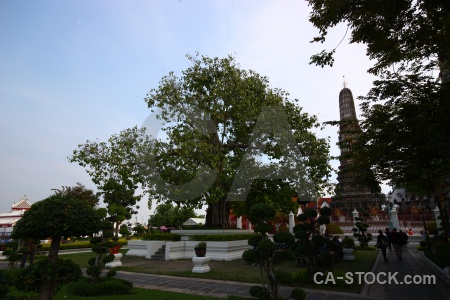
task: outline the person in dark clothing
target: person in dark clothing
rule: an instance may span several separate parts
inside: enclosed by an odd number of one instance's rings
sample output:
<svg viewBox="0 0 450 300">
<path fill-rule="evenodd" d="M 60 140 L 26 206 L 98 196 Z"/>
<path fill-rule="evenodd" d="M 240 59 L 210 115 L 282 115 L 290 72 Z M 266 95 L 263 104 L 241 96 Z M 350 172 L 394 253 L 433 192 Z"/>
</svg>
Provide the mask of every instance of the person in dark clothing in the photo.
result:
<svg viewBox="0 0 450 300">
<path fill-rule="evenodd" d="M 390 228 L 385 228 L 385 236 L 387 237 L 388 241 L 388 247 L 390 252 L 392 252 L 392 248 L 391 233 L 389 229 Z"/>
<path fill-rule="evenodd" d="M 386 253 L 386 250 L 389 244 L 388 239 L 381 229 L 379 229 L 378 232 L 379 234 L 377 238 L 377 242 L 376 245 L 381 251 L 385 262 L 389 261 L 388 260 Z"/>
<path fill-rule="evenodd" d="M 35 252 L 36 250 L 36 244 L 35 240 L 31 239 L 32 238 L 27 238 L 24 243 L 24 245 L 22 248 L 22 259 L 21 263 L 20 268 L 24 268 L 25 265 L 28 257 L 29 255 L 30 265 L 33 264 Z"/>
<path fill-rule="evenodd" d="M 408 237 L 408 236 L 405 232 L 400 229 L 399 232 L 401 234 L 402 240 L 402 247 L 404 251 L 407 251 Z"/>
<path fill-rule="evenodd" d="M 393 245 L 395 253 L 396 253 L 399 260 L 402 260 L 403 244 L 404 239 L 401 233 L 396 231 L 398 230 L 395 228 L 394 227 L 391 233 L 391 241 Z"/>
</svg>

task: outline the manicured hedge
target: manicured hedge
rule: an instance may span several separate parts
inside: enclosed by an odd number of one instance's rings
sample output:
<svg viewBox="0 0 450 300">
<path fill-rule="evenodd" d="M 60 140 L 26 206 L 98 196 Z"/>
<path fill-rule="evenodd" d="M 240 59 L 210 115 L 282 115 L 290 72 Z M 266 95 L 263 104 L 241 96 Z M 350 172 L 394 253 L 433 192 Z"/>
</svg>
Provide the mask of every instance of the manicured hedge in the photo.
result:
<svg viewBox="0 0 450 300">
<path fill-rule="evenodd" d="M 88 242 L 90 241 L 80 241 L 76 242 L 72 242 L 63 244 L 60 244 L 60 250 L 72 249 L 87 248 L 91 248 L 92 246 L 93 245 Z M 50 243 L 46 244 L 42 244 L 41 243 L 42 247 L 39 251 L 49 251 L 50 249 Z M 122 244 L 120 245 L 127 245 L 127 240 L 125 239 L 119 239 L 118 242 Z"/>
<path fill-rule="evenodd" d="M 189 236 L 189 240 L 194 241 L 230 241 L 243 240 L 247 240 L 254 236 L 259 234 L 212 234 L 202 235 L 198 234 L 200 235 L 193 235 Z"/>
<path fill-rule="evenodd" d="M 69 284 L 68 288 L 68 292 L 73 295 L 77 296 L 88 297 L 100 296 L 115 295 L 123 295 L 130 294 L 132 287 L 132 283 L 128 281 L 116 278 L 102 278 L 100 282 L 94 283 L 89 279 L 84 278 L 84 279 Z"/>
<path fill-rule="evenodd" d="M 149 240 L 168 241 L 179 241 L 181 240 L 181 236 L 179 234 L 167 233 L 161 233 L 157 232 L 159 233 L 151 233 L 144 236 L 143 236 L 142 240 Z"/>
</svg>

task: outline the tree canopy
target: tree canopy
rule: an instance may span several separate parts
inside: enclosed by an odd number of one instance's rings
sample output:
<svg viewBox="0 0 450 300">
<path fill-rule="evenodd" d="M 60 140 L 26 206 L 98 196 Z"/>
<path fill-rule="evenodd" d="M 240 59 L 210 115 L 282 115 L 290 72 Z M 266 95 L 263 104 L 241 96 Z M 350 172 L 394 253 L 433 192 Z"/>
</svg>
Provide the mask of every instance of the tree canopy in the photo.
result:
<svg viewBox="0 0 450 300">
<path fill-rule="evenodd" d="M 13 229 L 12 237 L 17 238 L 52 239 L 52 249 L 49 254 L 50 259 L 52 254 L 57 255 L 61 238 L 66 237 L 89 235 L 98 232 L 100 228 L 99 219 L 93 207 L 87 202 L 81 199 L 69 197 L 60 192 L 43 200 L 34 203 L 28 211 L 25 211 L 21 219 L 19 219 Z M 53 248 L 56 244 L 57 248 Z"/>
<path fill-rule="evenodd" d="M 426 1 L 396 0 L 358 1 L 308 0 L 311 7 L 310 21 L 319 31 L 319 35 L 312 42 L 325 42 L 329 29 L 340 23 L 347 23 L 347 31 L 351 32 L 350 43 L 364 43 L 367 47 L 367 55 L 375 64 L 368 72 L 378 76 L 373 87 L 362 100 L 363 119 L 361 123 L 362 135 L 354 147 L 354 157 L 365 157 L 369 160 L 354 167 L 361 169 L 368 167 L 372 169 L 378 181 L 389 181 L 391 185 L 405 188 L 420 194 L 432 194 L 436 200 L 449 191 L 450 161 L 450 122 L 448 116 L 450 112 L 450 3 L 445 0 Z M 311 63 L 321 66 L 333 65 L 333 55 L 337 48 L 311 56 Z M 444 202 L 438 200 L 437 204 L 445 222 L 444 230 L 448 232 L 448 217 Z"/>
<path fill-rule="evenodd" d="M 149 217 L 148 224 L 151 226 L 161 227 L 162 226 L 173 226 L 180 227 L 182 223 L 191 218 L 197 217 L 194 209 L 184 206 L 175 206 L 169 202 L 165 202 L 167 203 L 162 203 L 157 206 L 154 214 Z"/>
<path fill-rule="evenodd" d="M 206 225 L 227 227 L 231 201 L 227 201 L 234 197 L 246 200 L 254 179 L 283 179 L 293 185 L 297 184 L 296 189 L 305 188 L 305 182 L 309 182 L 313 187 L 315 196 L 329 186 L 328 178 L 331 172 L 328 141 L 315 136 L 311 129 L 322 128 L 315 117 L 303 112 L 296 99 L 290 99 L 289 94 L 281 89 L 270 87 L 268 79 L 251 70 L 247 71 L 240 69 L 234 58 L 230 56 L 224 58 L 194 57 L 188 56 L 192 64 L 179 78 L 172 72 L 162 78 L 158 87 L 151 90 L 145 99 L 149 106 L 159 119 L 165 122 L 164 130 L 167 136 L 165 140 L 153 140 L 141 167 L 152 198 L 157 199 L 161 196 L 168 201 L 180 201 L 193 207 L 198 207 L 204 204 L 208 205 L 206 219 Z M 257 156 L 265 158 L 269 163 L 262 163 Z"/>
<path fill-rule="evenodd" d="M 127 217 L 124 219 L 130 219 L 132 214 L 137 212 L 133 208 L 143 195 L 135 193 L 139 185 L 143 186 L 146 183 L 140 179 L 139 173 L 137 148 L 143 142 L 142 138 L 144 138 L 143 131 L 133 127 L 110 137 L 108 142 L 88 141 L 84 144 L 78 145 L 78 149 L 74 150 L 72 156 L 68 158 L 70 162 L 76 162 L 81 166 L 86 168 L 86 171 L 99 190 L 98 194 L 103 196 L 103 200 L 112 212 L 112 216 L 121 215 Z M 115 219 L 111 217 L 112 221 L 117 222 L 116 227 L 116 234 L 120 224 L 124 220 L 121 216 Z M 126 212 L 117 213 L 117 207 L 126 209 Z"/>
<path fill-rule="evenodd" d="M 57 190 L 65 196 L 69 198 L 73 198 L 86 201 L 88 204 L 94 208 L 97 207 L 99 201 L 98 197 L 91 189 L 87 189 L 84 185 L 78 182 L 74 187 L 63 186 L 61 190 Z"/>
<path fill-rule="evenodd" d="M 96 233 L 100 230 L 100 219 L 92 205 L 82 197 L 80 198 L 74 198 L 72 193 L 66 193 L 68 190 L 73 191 L 72 187 L 71 189 L 65 189 L 43 200 L 34 203 L 28 211 L 24 212 L 23 216 L 19 219 L 13 229 L 11 236 L 14 239 L 21 239 L 30 238 L 38 240 L 47 239 L 51 239 L 51 244 L 48 258 L 38 263 L 31 270 L 32 277 L 41 284 L 40 293 L 40 299 L 52 299 L 53 296 L 58 286 L 58 281 L 63 282 L 69 278 L 76 279 L 74 271 L 76 266 L 80 274 L 79 266 L 69 262 L 64 263 L 63 261 L 58 259 L 58 255 L 61 239 L 66 237 L 90 235 Z M 62 276 L 63 271 L 71 273 L 71 276 Z M 81 197 L 84 193 L 77 193 Z"/>
</svg>

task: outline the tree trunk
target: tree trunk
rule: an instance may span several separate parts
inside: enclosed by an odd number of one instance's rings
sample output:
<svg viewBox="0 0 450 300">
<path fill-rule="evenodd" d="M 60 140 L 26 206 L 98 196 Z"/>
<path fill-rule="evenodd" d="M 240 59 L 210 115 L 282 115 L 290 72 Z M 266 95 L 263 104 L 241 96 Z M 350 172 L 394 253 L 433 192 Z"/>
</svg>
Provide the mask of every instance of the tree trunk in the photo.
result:
<svg viewBox="0 0 450 300">
<path fill-rule="evenodd" d="M 42 283 L 39 299 L 42 300 L 52 300 L 56 289 L 56 281 L 54 280 L 44 280 Z M 61 240 L 61 236 L 54 236 L 53 235 L 48 257 L 50 262 L 51 263 L 53 264 L 57 263 L 59 249 Z"/>
<path fill-rule="evenodd" d="M 434 196 L 436 200 L 436 204 L 439 210 L 441 221 L 441 225 L 443 228 L 444 235 L 442 239 L 446 242 L 448 242 L 449 232 L 449 220 L 445 203 L 445 194 L 442 194 L 438 196 Z"/>
<path fill-rule="evenodd" d="M 206 217 L 205 226 L 213 227 L 228 228 L 229 226 L 229 218 L 230 206 L 227 202 L 225 197 L 215 203 L 209 204 L 206 213 Z"/>
</svg>

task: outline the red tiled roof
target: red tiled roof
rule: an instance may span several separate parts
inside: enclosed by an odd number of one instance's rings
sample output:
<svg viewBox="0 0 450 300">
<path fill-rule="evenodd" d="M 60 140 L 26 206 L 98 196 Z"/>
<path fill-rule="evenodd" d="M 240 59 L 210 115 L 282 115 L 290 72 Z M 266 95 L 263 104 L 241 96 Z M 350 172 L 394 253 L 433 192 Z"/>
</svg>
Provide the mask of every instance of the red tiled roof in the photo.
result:
<svg viewBox="0 0 450 300">
<path fill-rule="evenodd" d="M 31 208 L 31 204 L 28 202 L 28 198 L 24 197 L 17 203 L 14 203 L 11 208 L 13 209 L 11 210 L 27 210 Z"/>
</svg>

